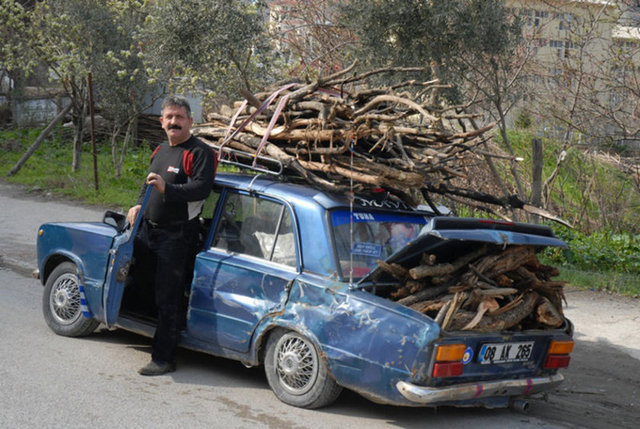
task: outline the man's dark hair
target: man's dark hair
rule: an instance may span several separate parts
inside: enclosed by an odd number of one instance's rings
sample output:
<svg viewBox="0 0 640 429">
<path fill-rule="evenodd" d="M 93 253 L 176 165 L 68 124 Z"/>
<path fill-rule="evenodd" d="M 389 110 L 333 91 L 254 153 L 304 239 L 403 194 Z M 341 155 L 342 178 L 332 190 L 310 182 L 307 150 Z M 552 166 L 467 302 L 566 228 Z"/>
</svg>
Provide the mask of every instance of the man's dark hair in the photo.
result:
<svg viewBox="0 0 640 429">
<path fill-rule="evenodd" d="M 167 107 L 171 106 L 182 107 L 186 109 L 187 117 L 191 117 L 191 110 L 190 105 L 188 101 L 185 97 L 176 95 L 169 95 L 163 100 L 162 107 L 162 112 Z"/>
</svg>

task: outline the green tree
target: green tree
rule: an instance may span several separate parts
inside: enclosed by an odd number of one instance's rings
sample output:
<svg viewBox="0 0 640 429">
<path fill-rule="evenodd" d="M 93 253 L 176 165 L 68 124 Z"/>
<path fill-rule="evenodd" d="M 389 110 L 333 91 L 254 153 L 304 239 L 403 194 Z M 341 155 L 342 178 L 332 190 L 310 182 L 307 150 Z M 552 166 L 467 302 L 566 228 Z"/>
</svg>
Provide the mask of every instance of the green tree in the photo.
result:
<svg viewBox="0 0 640 429">
<path fill-rule="evenodd" d="M 357 35 L 359 42 L 358 55 L 369 64 L 377 66 L 433 66 L 430 70 L 450 83 L 456 83 L 458 71 L 465 68 L 465 58 L 481 55 L 499 55 L 507 50 L 514 41 L 513 35 L 518 34 L 518 26 L 506 23 L 503 3 L 498 0 L 352 0 L 342 5 L 343 19 L 346 26 Z"/>
<path fill-rule="evenodd" d="M 71 112 L 74 128 L 74 153 L 71 170 L 76 171 L 80 166 L 87 105 L 87 76 L 89 72 L 93 73 L 96 90 L 103 114 L 113 120 L 115 124 L 130 123 L 130 117 L 138 112 L 148 88 L 141 60 L 131 56 L 131 31 L 144 21 L 143 2 L 124 0 L 103 1 L 95 0 L 62 0 L 38 2 L 31 11 L 10 0 L 2 0 L 3 29 L 14 36 L 2 47 L 2 57 L 6 68 L 32 72 L 38 64 L 45 64 L 52 79 L 64 88 L 73 106 Z M 120 128 L 117 124 L 114 131 Z"/>
<path fill-rule="evenodd" d="M 207 96 L 237 96 L 240 90 L 252 90 L 274 79 L 275 71 L 272 66 L 273 60 L 270 42 L 264 33 L 268 10 L 262 1 L 237 0 L 222 1 L 206 0 L 195 2 L 187 2 L 176 0 L 159 0 L 149 3 L 148 15 L 144 25 L 136 35 L 139 53 L 144 58 L 147 68 L 158 82 L 167 83 L 169 90 L 185 92 L 200 92 Z"/>
</svg>

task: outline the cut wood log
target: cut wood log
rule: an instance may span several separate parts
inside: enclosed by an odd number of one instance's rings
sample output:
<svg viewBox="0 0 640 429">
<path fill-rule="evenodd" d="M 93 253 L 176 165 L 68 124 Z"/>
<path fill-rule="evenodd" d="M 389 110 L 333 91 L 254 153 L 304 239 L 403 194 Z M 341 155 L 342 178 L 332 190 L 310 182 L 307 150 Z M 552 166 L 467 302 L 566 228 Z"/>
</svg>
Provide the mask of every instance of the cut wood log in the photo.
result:
<svg viewBox="0 0 640 429">
<path fill-rule="evenodd" d="M 519 305 L 515 306 L 508 311 L 497 316 L 487 315 L 474 327 L 475 331 L 483 332 L 502 331 L 513 327 L 521 322 L 525 318 L 530 315 L 534 309 L 539 296 L 534 292 L 530 292 L 524 296 L 522 301 Z M 459 311 L 458 316 L 453 321 L 449 330 L 459 330 L 471 322 L 476 313 L 465 311 Z"/>
<path fill-rule="evenodd" d="M 484 246 L 468 254 L 461 257 L 452 263 L 445 263 L 433 265 L 425 264 L 409 269 L 409 274 L 414 280 L 418 280 L 427 277 L 443 276 L 454 272 L 473 261 L 487 252 L 487 248 Z"/>
<path fill-rule="evenodd" d="M 546 298 L 542 296 L 541 301 L 536 310 L 537 320 L 542 324 L 551 327 L 555 328 L 560 327 L 563 323 L 564 319 L 560 312 L 558 312 L 555 306 Z"/>
<path fill-rule="evenodd" d="M 378 260 L 376 261 L 378 265 L 384 272 L 388 273 L 393 277 L 399 280 L 405 280 L 408 276 L 408 270 L 400 265 L 395 263 L 390 264 L 385 262 L 386 261 Z"/>
<path fill-rule="evenodd" d="M 481 320 L 485 312 L 498 309 L 499 305 L 495 298 L 489 298 L 482 301 L 478 306 L 476 314 L 470 322 L 461 329 L 464 330 L 470 330 L 474 328 Z"/>
<path fill-rule="evenodd" d="M 397 301 L 402 305 L 409 306 L 415 303 L 429 299 L 440 295 L 447 292 L 450 287 L 446 285 L 442 286 L 428 287 L 423 289 L 417 293 L 413 295 L 405 297 Z"/>
</svg>

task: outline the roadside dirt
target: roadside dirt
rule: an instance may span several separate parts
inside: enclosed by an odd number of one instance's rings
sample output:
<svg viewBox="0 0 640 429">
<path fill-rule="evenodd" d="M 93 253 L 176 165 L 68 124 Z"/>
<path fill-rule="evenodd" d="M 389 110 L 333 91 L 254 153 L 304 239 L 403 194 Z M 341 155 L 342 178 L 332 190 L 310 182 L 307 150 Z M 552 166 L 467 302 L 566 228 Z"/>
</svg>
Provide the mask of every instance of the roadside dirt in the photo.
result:
<svg viewBox="0 0 640 429">
<path fill-rule="evenodd" d="M 563 372 L 566 381 L 556 389 L 530 401 L 530 414 L 535 417 L 572 427 L 587 428 L 636 428 L 640 423 L 640 299 L 624 297 L 603 292 L 586 291 L 568 288 L 566 292 L 568 305 L 564 311 L 575 325 L 575 345 L 569 368 Z"/>
</svg>

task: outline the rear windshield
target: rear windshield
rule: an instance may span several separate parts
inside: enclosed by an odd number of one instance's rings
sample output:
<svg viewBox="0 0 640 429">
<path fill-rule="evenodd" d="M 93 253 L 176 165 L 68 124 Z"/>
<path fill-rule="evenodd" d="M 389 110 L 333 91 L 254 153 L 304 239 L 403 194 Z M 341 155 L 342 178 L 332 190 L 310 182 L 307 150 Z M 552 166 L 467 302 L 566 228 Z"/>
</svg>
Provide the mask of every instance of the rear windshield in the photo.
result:
<svg viewBox="0 0 640 429">
<path fill-rule="evenodd" d="M 422 226 L 429 222 L 426 216 L 402 214 L 356 211 L 352 213 L 348 210 L 334 210 L 331 214 L 332 229 L 342 277 L 347 279 L 352 275 L 353 279 L 357 279 L 366 275 L 377 266 L 377 260 L 385 260 L 394 253 L 416 238 Z"/>
</svg>

